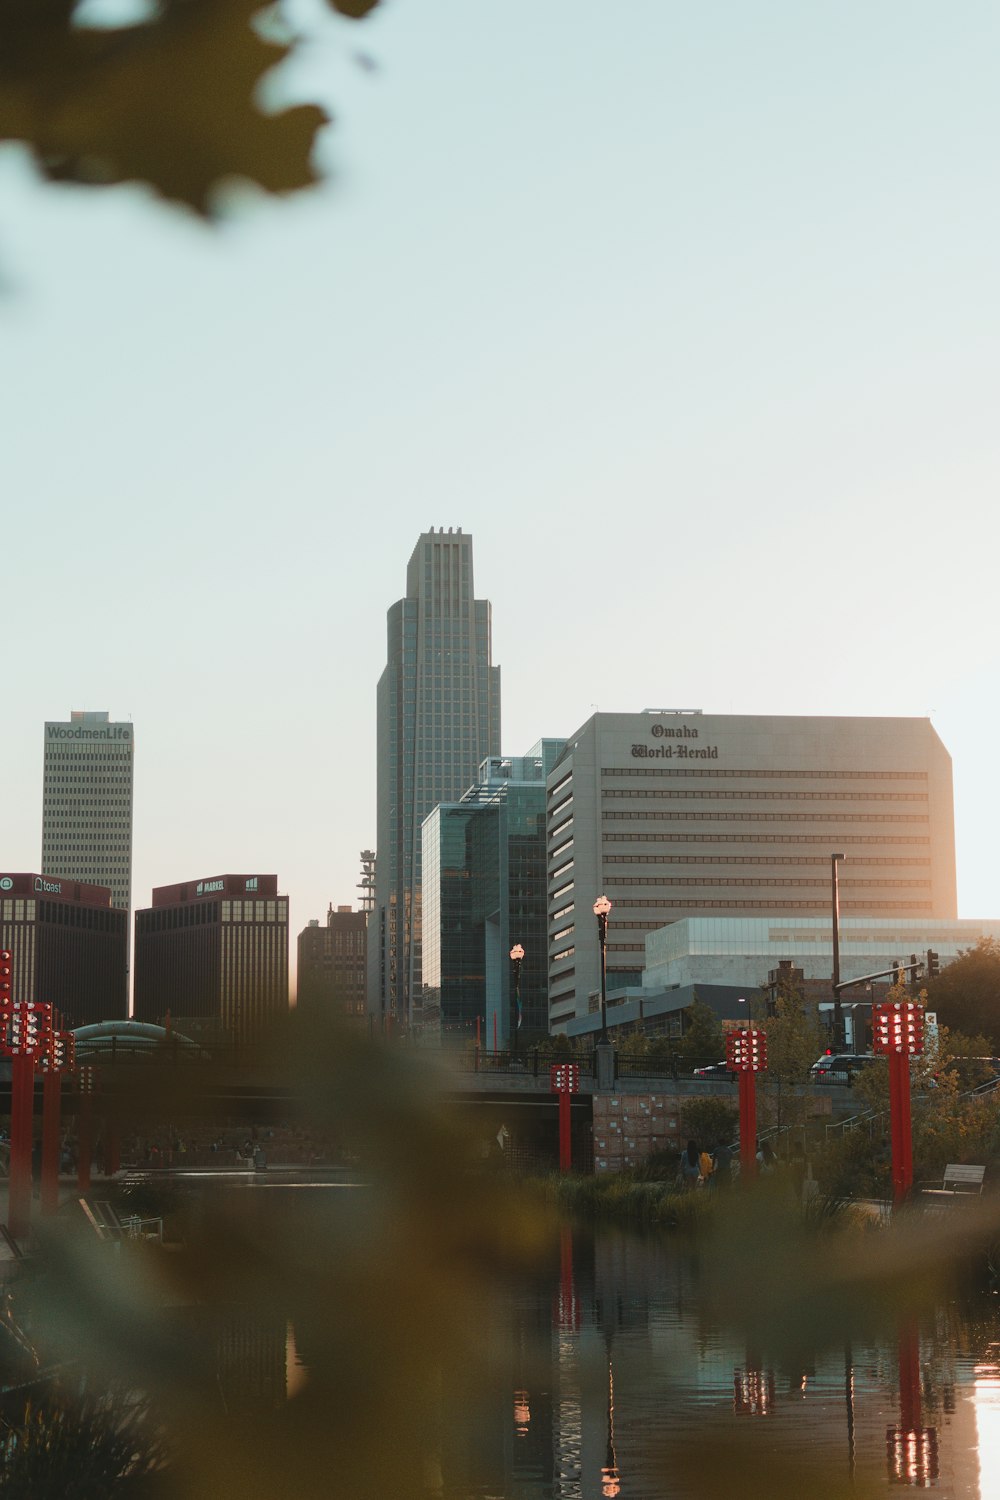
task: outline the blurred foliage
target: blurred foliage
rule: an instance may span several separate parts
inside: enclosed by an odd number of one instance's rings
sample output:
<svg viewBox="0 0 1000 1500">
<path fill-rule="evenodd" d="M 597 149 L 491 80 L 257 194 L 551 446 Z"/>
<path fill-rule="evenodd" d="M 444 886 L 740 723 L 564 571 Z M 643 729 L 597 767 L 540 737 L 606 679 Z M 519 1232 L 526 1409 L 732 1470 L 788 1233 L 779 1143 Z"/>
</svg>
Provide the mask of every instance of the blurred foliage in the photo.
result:
<svg viewBox="0 0 1000 1500">
<path fill-rule="evenodd" d="M 0 1417 L 0 1493 L 32 1500 L 105 1500 L 109 1496 L 149 1494 L 143 1483 L 163 1465 L 167 1454 L 145 1403 L 137 1403 L 124 1391 L 109 1390 L 97 1395 L 55 1387 L 27 1401 L 18 1415 Z"/>
<path fill-rule="evenodd" d="M 974 947 L 961 953 L 959 957 L 942 968 L 939 976 L 927 984 L 927 1006 L 936 1012 L 942 1024 L 969 1034 L 979 1033 L 989 1041 L 988 1054 L 1000 1054 L 1000 941 L 988 936 L 980 939 Z"/>
<path fill-rule="evenodd" d="M 774 1126 L 781 1128 L 804 1125 L 813 1109 L 812 1096 L 801 1088 L 808 1081 L 809 1069 L 823 1050 L 826 1037 L 816 1006 L 807 1004 L 800 989 L 785 982 L 779 991 L 775 1003 L 775 1013 L 764 1020 L 767 1035 L 768 1067 L 758 1080 L 758 1119 L 761 1127 Z"/>
<path fill-rule="evenodd" d="M 242 178 L 271 193 L 289 193 L 315 181 L 312 155 L 316 134 L 329 117 L 320 106 L 308 102 L 270 114 L 261 107 L 260 82 L 304 40 L 286 7 L 257 0 L 160 0 L 135 24 L 112 26 L 87 23 L 88 8 L 73 0 L 0 0 L 0 140 L 25 143 L 39 171 L 50 180 L 97 186 L 136 180 L 206 216 L 214 212 L 216 190 L 229 179 Z M 326 0 L 333 10 L 357 20 L 372 10 L 378 0 Z"/>
<path fill-rule="evenodd" d="M 688 1098 L 681 1107 L 680 1116 L 681 1134 L 685 1140 L 694 1139 L 700 1149 L 712 1150 L 718 1144 L 731 1143 L 735 1137 L 739 1111 L 725 1099 L 716 1095 Z"/>
<path fill-rule="evenodd" d="M 675 1153 L 622 1177 L 553 1179 L 546 1192 L 484 1167 L 482 1128 L 446 1098 L 454 1083 L 426 1055 L 295 1019 L 239 1066 L 123 1066 L 103 1070 L 101 1108 L 140 1133 L 220 1117 L 240 1104 L 332 1140 L 353 1168 L 307 1194 L 260 1174 L 157 1197 L 146 1187 L 143 1209 L 167 1212 L 173 1248 L 125 1242 L 120 1250 L 75 1227 L 80 1215 L 50 1222 L 37 1271 L 18 1288 L 19 1314 L 45 1359 L 79 1371 L 87 1389 L 141 1393 L 169 1462 L 154 1478 L 156 1500 L 245 1500 L 282 1495 L 404 1500 L 443 1490 L 442 1455 L 496 1435 L 469 1414 L 495 1410 L 497 1397 L 485 1343 L 505 1337 L 505 1324 L 491 1320 L 500 1288 L 556 1278 L 560 1244 L 552 1204 L 596 1218 L 695 1230 L 699 1301 L 707 1323 L 751 1341 L 765 1334 L 777 1352 L 886 1332 L 899 1311 L 947 1296 L 956 1266 L 976 1256 L 982 1267 L 997 1230 L 997 1211 L 985 1201 L 937 1224 L 907 1218 L 879 1232 L 879 1254 L 859 1253 L 857 1222 L 832 1193 L 820 1213 L 802 1213 L 796 1174 L 785 1168 L 747 1192 L 674 1191 Z M 775 1497 L 821 1493 L 787 1454 L 773 1450 L 762 1463 Z M 51 1458 L 88 1439 L 69 1403 L 64 1417 L 49 1418 Z M 714 1466 L 685 1473 L 685 1493 L 706 1497 L 728 1492 Z M 723 1439 L 719 1448 L 742 1473 L 747 1449 Z M 101 1411 L 90 1410 L 94 1446 L 100 1448 Z M 147 1490 L 118 1486 L 107 1493 L 142 1496 Z M 551 1326 L 535 1330 L 549 1349 Z"/>
</svg>

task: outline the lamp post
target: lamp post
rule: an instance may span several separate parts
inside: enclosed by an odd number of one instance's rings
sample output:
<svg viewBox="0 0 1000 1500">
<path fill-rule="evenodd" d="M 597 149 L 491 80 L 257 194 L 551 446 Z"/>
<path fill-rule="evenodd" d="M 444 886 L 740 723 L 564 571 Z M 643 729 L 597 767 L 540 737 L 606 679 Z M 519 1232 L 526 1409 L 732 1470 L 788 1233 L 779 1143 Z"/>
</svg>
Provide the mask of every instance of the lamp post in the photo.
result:
<svg viewBox="0 0 1000 1500">
<path fill-rule="evenodd" d="M 600 949 L 601 987 L 601 1028 L 598 1041 L 603 1044 L 609 1042 L 607 1023 L 606 945 L 608 917 L 612 908 L 612 902 L 602 893 L 594 903 L 593 910 L 597 918 Z"/>
<path fill-rule="evenodd" d="M 525 951 L 521 943 L 516 943 L 510 950 L 510 958 L 513 965 L 514 979 L 514 1014 L 512 1018 L 512 1046 L 515 1057 L 518 1049 L 518 1033 L 521 1027 L 522 1013 L 520 990 L 520 981 L 521 963 L 525 955 Z"/>
<path fill-rule="evenodd" d="M 843 1013 L 839 989 L 840 981 L 839 887 L 838 864 L 847 857 L 842 853 L 831 853 L 831 904 L 832 926 L 834 1024 L 834 1046 L 840 1048 L 844 1045 L 843 1022 Z"/>
</svg>

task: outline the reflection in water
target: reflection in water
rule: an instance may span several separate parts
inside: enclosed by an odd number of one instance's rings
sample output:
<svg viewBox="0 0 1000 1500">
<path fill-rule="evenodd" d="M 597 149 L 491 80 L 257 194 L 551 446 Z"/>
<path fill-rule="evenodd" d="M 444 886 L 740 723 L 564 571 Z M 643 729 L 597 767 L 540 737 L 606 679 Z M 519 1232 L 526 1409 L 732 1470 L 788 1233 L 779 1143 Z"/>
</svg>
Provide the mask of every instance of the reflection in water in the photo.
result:
<svg viewBox="0 0 1000 1500">
<path fill-rule="evenodd" d="M 899 1425 L 887 1427 L 886 1438 L 889 1484 L 913 1487 L 929 1487 L 937 1481 L 939 1470 L 936 1428 L 922 1426 L 922 1407 L 919 1328 L 915 1316 L 905 1318 L 898 1337 L 899 1396 L 900 1416 Z"/>
<path fill-rule="evenodd" d="M 973 1401 L 975 1414 L 981 1498 L 1000 1495 L 1000 1343 L 991 1343 L 986 1348 L 983 1360 L 974 1367 Z"/>
<path fill-rule="evenodd" d="M 995 1500 L 1000 1493 L 1000 1308 L 987 1302 L 966 1318 L 945 1305 L 920 1328 L 910 1321 L 895 1341 L 843 1342 L 836 1330 L 817 1347 L 774 1335 L 745 1336 L 718 1320 L 700 1290 L 698 1256 L 675 1239 L 633 1237 L 614 1231 L 575 1235 L 563 1227 L 546 1266 L 532 1279 L 497 1283 L 470 1333 L 470 1366 L 427 1368 L 441 1418 L 429 1440 L 428 1488 L 445 1500 L 690 1500 L 704 1496 L 705 1477 L 685 1469 L 684 1460 L 732 1444 L 754 1464 L 767 1452 L 814 1465 L 845 1493 L 856 1479 L 858 1494 L 891 1493 L 899 1487 L 933 1487 L 940 1500 Z M 297 1395 L 308 1378 L 313 1334 L 300 1305 L 284 1320 L 242 1308 L 199 1328 L 215 1352 L 214 1392 L 221 1413 L 254 1419 Z"/>
</svg>

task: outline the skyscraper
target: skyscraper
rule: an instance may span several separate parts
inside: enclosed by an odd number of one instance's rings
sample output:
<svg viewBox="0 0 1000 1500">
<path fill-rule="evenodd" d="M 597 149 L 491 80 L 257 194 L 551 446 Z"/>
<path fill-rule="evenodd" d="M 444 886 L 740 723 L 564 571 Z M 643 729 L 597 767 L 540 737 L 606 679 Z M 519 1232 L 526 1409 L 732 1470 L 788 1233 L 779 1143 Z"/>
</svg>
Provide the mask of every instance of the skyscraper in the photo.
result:
<svg viewBox="0 0 1000 1500">
<path fill-rule="evenodd" d="M 375 1016 L 418 1025 L 421 1013 L 421 823 L 438 802 L 456 802 L 475 779 L 480 762 L 500 752 L 500 668 L 492 666 L 491 603 L 474 598 L 472 535 L 442 529 L 422 534 L 407 565 L 406 596 L 391 606 L 387 614 L 387 664 L 379 681 L 377 701 L 377 849 L 375 906 L 369 930 L 369 1005 Z"/>
<path fill-rule="evenodd" d="M 109 712 L 73 711 L 70 720 L 44 723 L 43 819 L 41 864 L 44 875 L 110 887 L 113 908 L 130 909 L 131 883 L 134 732 L 131 722 L 109 722 Z"/>
</svg>

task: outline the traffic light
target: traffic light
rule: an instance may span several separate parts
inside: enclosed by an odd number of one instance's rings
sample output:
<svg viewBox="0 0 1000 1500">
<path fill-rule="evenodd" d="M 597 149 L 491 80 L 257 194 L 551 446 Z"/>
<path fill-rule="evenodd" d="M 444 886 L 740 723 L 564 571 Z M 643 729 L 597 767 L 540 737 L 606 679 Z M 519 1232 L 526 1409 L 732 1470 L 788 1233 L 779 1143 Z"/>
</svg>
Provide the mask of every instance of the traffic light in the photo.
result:
<svg viewBox="0 0 1000 1500">
<path fill-rule="evenodd" d="M 938 977 L 940 973 L 940 962 L 938 952 L 929 949 L 927 952 L 927 976 L 928 980 Z"/>
<path fill-rule="evenodd" d="M 12 955 L 10 950 L 0 949 L 0 1009 L 12 1002 L 12 968 L 11 963 Z"/>
</svg>

